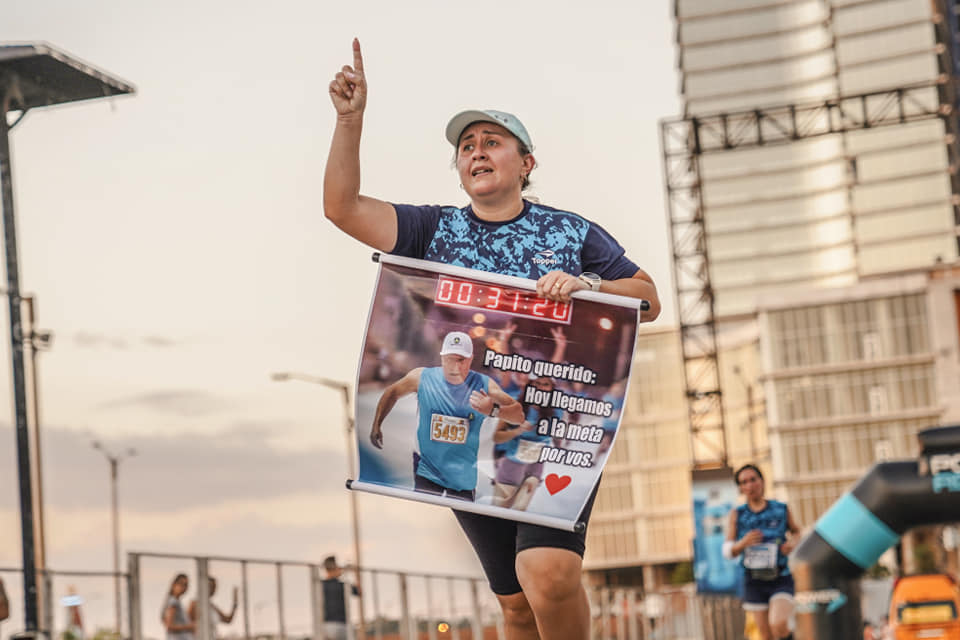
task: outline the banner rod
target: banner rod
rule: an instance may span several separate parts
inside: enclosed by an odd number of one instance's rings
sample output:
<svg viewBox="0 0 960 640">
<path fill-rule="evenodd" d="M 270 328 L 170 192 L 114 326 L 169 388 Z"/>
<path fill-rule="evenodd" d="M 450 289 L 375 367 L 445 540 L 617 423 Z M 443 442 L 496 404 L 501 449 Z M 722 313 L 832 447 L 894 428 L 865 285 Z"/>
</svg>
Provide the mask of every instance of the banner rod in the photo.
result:
<svg viewBox="0 0 960 640">
<path fill-rule="evenodd" d="M 578 521 L 571 521 L 561 518 L 534 514 L 482 504 L 477 504 L 463 500 L 438 496 L 423 492 L 413 492 L 408 489 L 400 489 L 388 486 L 349 479 L 345 483 L 346 487 L 351 490 L 361 491 L 418 502 L 450 507 L 456 510 L 465 511 L 495 517 L 498 510 L 510 513 L 508 519 L 553 528 L 581 533 L 586 527 L 585 523 Z"/>
<path fill-rule="evenodd" d="M 530 279 L 493 273 L 435 262 L 422 260 L 400 256 L 387 255 L 375 251 L 371 256 L 373 261 L 383 264 L 392 264 L 431 271 L 443 274 L 510 286 L 532 291 L 536 291 L 536 281 Z M 650 304 L 648 300 L 613 294 L 590 291 L 577 291 L 572 294 L 571 298 L 589 300 L 624 307 L 638 309 L 642 311 L 649 310 Z"/>
</svg>

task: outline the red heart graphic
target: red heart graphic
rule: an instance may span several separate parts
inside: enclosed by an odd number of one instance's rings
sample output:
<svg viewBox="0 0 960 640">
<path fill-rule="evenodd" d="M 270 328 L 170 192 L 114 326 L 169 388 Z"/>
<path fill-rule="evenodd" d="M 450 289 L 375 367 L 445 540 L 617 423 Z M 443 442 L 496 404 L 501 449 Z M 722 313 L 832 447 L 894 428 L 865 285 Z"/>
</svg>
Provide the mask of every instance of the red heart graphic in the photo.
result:
<svg viewBox="0 0 960 640">
<path fill-rule="evenodd" d="M 556 474 L 552 473 L 547 476 L 545 483 L 548 490 L 551 495 L 555 494 L 565 488 L 571 483 L 572 479 L 570 476 L 559 476 Z"/>
</svg>

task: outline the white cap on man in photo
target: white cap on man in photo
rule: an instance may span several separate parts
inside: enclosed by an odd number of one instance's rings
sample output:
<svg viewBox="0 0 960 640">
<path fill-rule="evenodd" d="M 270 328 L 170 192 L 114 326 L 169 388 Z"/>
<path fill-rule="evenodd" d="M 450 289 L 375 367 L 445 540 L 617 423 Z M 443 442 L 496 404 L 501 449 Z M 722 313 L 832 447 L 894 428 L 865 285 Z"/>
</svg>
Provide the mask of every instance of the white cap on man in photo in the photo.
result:
<svg viewBox="0 0 960 640">
<path fill-rule="evenodd" d="M 458 331 L 454 331 L 447 334 L 444 339 L 440 354 L 441 356 L 452 354 L 470 358 L 473 356 L 473 342 L 469 335 L 463 332 Z"/>
</svg>

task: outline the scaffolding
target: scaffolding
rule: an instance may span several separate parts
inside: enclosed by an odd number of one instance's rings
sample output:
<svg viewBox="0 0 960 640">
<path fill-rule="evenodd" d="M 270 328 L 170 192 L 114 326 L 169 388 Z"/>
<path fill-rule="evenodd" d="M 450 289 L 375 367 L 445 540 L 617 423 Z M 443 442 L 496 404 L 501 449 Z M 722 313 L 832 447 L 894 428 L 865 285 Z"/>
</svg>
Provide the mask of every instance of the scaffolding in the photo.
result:
<svg viewBox="0 0 960 640">
<path fill-rule="evenodd" d="M 848 286 L 868 277 L 955 260 L 959 255 L 957 238 L 960 222 L 955 68 L 956 18 L 952 3 L 915 0 L 830 0 L 715 2 L 711 0 L 676 0 L 675 9 L 685 117 L 661 121 L 661 140 L 689 422 L 696 469 L 727 464 L 728 452 L 718 342 L 723 324 L 754 318 L 759 299 L 795 287 L 814 288 Z"/>
</svg>

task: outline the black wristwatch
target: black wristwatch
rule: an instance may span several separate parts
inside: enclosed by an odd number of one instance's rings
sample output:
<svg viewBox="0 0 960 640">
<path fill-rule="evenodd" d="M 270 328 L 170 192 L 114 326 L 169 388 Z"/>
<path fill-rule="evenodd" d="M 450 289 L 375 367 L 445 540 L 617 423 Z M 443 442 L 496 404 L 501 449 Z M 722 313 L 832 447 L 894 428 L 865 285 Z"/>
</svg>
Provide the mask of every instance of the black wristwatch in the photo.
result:
<svg viewBox="0 0 960 640">
<path fill-rule="evenodd" d="M 500 405 L 496 402 L 494 402 L 493 405 L 490 415 L 490 417 L 494 418 L 498 417 L 498 416 L 500 412 Z"/>
</svg>

